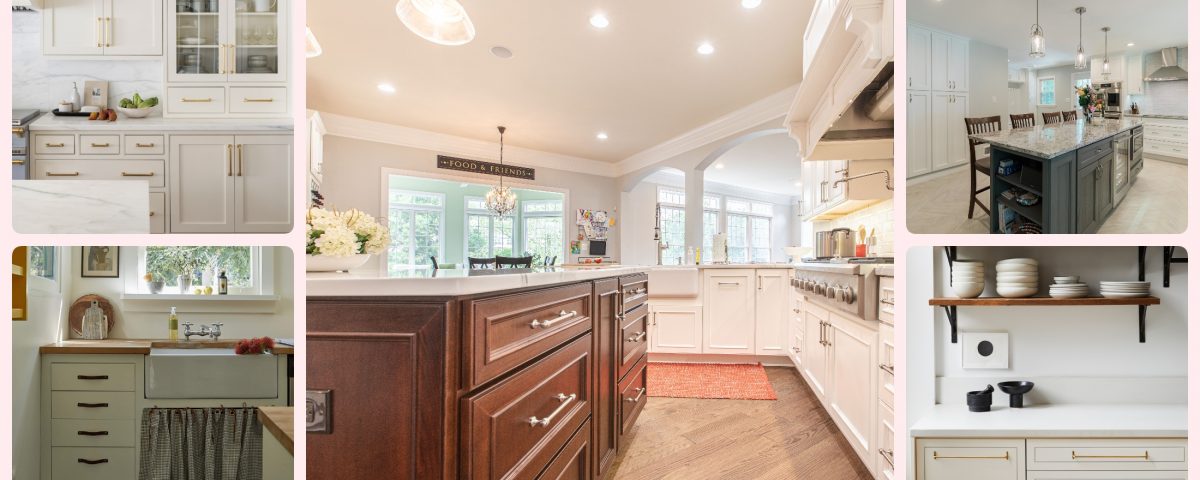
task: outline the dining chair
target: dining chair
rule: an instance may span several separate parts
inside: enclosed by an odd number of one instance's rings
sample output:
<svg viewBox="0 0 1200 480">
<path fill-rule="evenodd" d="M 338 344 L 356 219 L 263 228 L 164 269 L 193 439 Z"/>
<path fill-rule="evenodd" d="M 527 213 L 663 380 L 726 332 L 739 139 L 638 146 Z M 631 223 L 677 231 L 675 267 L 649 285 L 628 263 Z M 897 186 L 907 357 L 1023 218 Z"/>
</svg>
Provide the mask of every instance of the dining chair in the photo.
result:
<svg viewBox="0 0 1200 480">
<path fill-rule="evenodd" d="M 1062 123 L 1063 119 L 1061 112 L 1047 112 L 1042 114 L 1043 118 L 1043 123 L 1046 125 L 1050 125 L 1060 123 Z"/>
<path fill-rule="evenodd" d="M 979 188 L 977 182 L 977 173 L 983 172 L 990 180 L 992 170 L 991 165 L 990 150 L 985 142 L 973 139 L 968 136 L 971 169 L 969 170 L 970 178 L 970 198 L 968 218 L 973 218 L 974 210 L 977 204 L 985 213 L 990 215 L 990 210 L 983 202 L 978 199 L 978 194 L 989 190 L 991 183 L 989 179 L 987 186 Z M 1001 117 L 997 116 L 966 118 L 965 122 L 968 135 L 1000 131 L 1002 128 Z M 986 155 L 978 156 L 977 147 L 984 144 L 984 151 Z"/>
<path fill-rule="evenodd" d="M 1072 121 L 1072 122 L 1077 120 L 1077 112 L 1074 110 L 1070 111 L 1066 111 L 1062 112 L 1062 120 L 1065 122 Z"/>
<path fill-rule="evenodd" d="M 1034 113 L 1027 113 L 1025 114 L 1011 114 L 1010 119 L 1012 124 L 1012 128 L 1026 128 L 1035 126 L 1035 118 Z"/>
<path fill-rule="evenodd" d="M 533 256 L 515 257 L 496 256 L 495 261 L 498 268 L 532 268 Z"/>
<path fill-rule="evenodd" d="M 495 266 L 497 259 L 493 257 L 485 258 L 468 257 L 469 268 L 472 269 L 495 268 Z"/>
</svg>

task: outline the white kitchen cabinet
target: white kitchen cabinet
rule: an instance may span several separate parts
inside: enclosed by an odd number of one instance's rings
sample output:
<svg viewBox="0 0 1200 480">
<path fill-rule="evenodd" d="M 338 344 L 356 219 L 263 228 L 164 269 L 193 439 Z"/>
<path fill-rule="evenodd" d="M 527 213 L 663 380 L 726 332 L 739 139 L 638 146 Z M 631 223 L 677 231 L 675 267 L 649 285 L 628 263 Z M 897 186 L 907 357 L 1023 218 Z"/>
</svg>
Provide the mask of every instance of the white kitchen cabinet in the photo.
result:
<svg viewBox="0 0 1200 480">
<path fill-rule="evenodd" d="M 930 61 L 931 67 L 931 90 L 937 91 L 968 92 L 968 40 L 964 38 L 939 32 L 932 32 Z"/>
<path fill-rule="evenodd" d="M 1126 55 L 1125 62 L 1125 80 L 1122 86 L 1122 93 L 1125 95 L 1140 95 L 1145 94 L 1144 67 L 1144 56 L 1139 52 Z M 1128 101 L 1127 98 L 1121 101 Z"/>
<path fill-rule="evenodd" d="M 931 62 L 932 48 L 932 32 L 926 29 L 909 25 L 907 36 L 907 57 L 908 75 L 907 88 L 911 90 L 930 90 L 932 86 L 931 78 L 932 66 Z"/>
<path fill-rule="evenodd" d="M 788 354 L 793 363 L 797 367 L 797 371 L 802 373 L 800 368 L 803 363 L 804 340 L 805 328 L 805 319 L 802 301 L 799 297 L 792 299 L 792 307 L 788 313 L 788 326 L 789 348 Z"/>
<path fill-rule="evenodd" d="M 1027 470 L 1090 471 L 1187 471 L 1187 443 L 1185 439 L 1175 439 L 1131 438 L 1127 439 L 1105 438 L 1077 439 L 1030 439 L 1026 440 Z"/>
<path fill-rule="evenodd" d="M 1125 57 L 1118 55 L 1109 55 L 1109 62 L 1110 66 L 1108 75 L 1104 75 L 1103 64 L 1103 57 L 1093 58 L 1090 62 L 1090 77 L 1093 85 L 1102 83 L 1119 82 L 1123 82 L 1126 76 L 1125 65 Z"/>
<path fill-rule="evenodd" d="M 786 355 L 789 342 L 789 298 L 791 293 L 790 280 L 790 269 L 756 269 L 755 312 L 755 350 L 758 355 Z"/>
<path fill-rule="evenodd" d="M 704 354 L 755 354 L 755 305 L 756 295 L 755 284 L 756 278 L 754 269 L 709 269 L 704 272 L 704 306 L 705 318 L 703 324 Z"/>
<path fill-rule="evenodd" d="M 842 178 L 849 176 L 849 161 L 843 160 L 823 161 L 825 169 L 825 177 L 828 181 L 827 188 L 827 197 L 825 203 L 826 207 L 839 204 L 845 201 L 848 196 L 848 191 L 847 182 L 837 182 Z"/>
<path fill-rule="evenodd" d="M 908 88 L 907 139 L 907 167 L 906 176 L 910 178 L 964 164 L 969 158 L 964 119 L 968 116 L 969 78 L 969 39 L 909 25 L 909 58 L 918 58 L 919 69 L 915 74 L 910 67 L 910 84 Z"/>
<path fill-rule="evenodd" d="M 237 154 L 237 167 L 235 195 L 235 231 L 239 233 L 285 233 L 291 230 L 293 197 L 292 167 L 294 163 L 292 137 L 288 135 L 263 135 L 259 136 L 239 136 L 235 138 Z"/>
<path fill-rule="evenodd" d="M 162 56 L 163 47 L 163 0 L 44 0 L 42 6 L 43 34 L 43 54 L 50 55 L 93 56 Z"/>
<path fill-rule="evenodd" d="M 892 191 L 886 189 L 885 178 L 882 174 L 860 178 L 846 182 L 839 182 L 841 179 L 885 170 L 889 172 L 888 180 L 895 182 L 893 160 L 858 160 L 852 161 L 836 160 L 809 161 L 804 164 L 813 164 L 808 169 L 802 189 L 802 196 L 814 207 L 802 216 L 802 220 L 822 220 L 831 219 L 856 210 L 875 202 L 892 197 Z"/>
<path fill-rule="evenodd" d="M 291 136 L 283 135 L 244 136 L 216 135 L 172 136 L 170 140 L 171 182 L 171 232 L 176 233 L 284 233 L 291 230 L 292 164 Z"/>
<path fill-rule="evenodd" d="M 1186 159 L 1188 155 L 1188 131 L 1187 120 L 1176 119 L 1146 118 L 1143 123 L 1144 127 L 1144 154 L 1179 159 Z"/>
<path fill-rule="evenodd" d="M 967 95 L 958 93 L 940 92 L 933 92 L 932 97 L 932 116 L 930 126 L 931 133 L 930 148 L 930 158 L 931 170 L 935 171 L 963 164 L 969 160 L 965 120 L 967 113 Z"/>
<path fill-rule="evenodd" d="M 909 178 L 932 172 L 932 159 L 930 153 L 932 149 L 932 94 L 927 91 L 909 91 L 908 96 L 906 148 L 907 154 L 907 169 L 906 174 Z"/>
<path fill-rule="evenodd" d="M 827 395 L 827 382 L 829 374 L 829 362 L 826 339 L 826 330 L 829 313 L 824 309 L 808 301 L 805 305 L 804 322 L 804 337 L 802 372 L 815 394 L 822 399 Z"/>
<path fill-rule="evenodd" d="M 649 335 L 650 339 L 649 352 L 656 353 L 669 353 L 698 354 L 703 353 L 703 307 L 698 305 L 661 305 L 655 304 L 650 307 L 651 323 Z"/>
<path fill-rule="evenodd" d="M 875 470 L 877 479 L 894 478 L 894 400 L 895 396 L 894 373 L 894 328 L 890 325 L 880 323 L 879 328 L 877 384 L 878 399 L 876 419 L 876 429 Z"/>
<path fill-rule="evenodd" d="M 829 384 L 828 405 L 832 415 L 839 424 L 851 445 L 867 465 L 871 465 L 874 456 L 871 449 L 873 433 L 875 429 L 874 414 L 877 408 L 875 386 L 878 368 L 876 360 L 876 332 L 854 321 L 831 312 L 827 335 L 831 371 Z"/>
<path fill-rule="evenodd" d="M 960 480 L 964 479 L 981 480 L 1025 480 L 1025 441 L 1021 439 L 917 439 L 915 456 L 917 460 L 916 471 L 916 480 Z"/>
</svg>

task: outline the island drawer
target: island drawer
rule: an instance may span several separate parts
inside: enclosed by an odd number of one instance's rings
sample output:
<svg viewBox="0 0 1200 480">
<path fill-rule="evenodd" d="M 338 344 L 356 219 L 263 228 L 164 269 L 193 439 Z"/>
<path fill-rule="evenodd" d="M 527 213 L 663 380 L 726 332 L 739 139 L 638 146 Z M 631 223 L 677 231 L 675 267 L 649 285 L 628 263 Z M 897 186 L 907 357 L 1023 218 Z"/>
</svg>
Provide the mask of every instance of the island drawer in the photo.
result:
<svg viewBox="0 0 1200 480">
<path fill-rule="evenodd" d="M 637 419 L 647 402 L 646 388 L 647 384 L 646 371 L 647 364 L 646 357 L 643 355 L 634 367 L 632 372 L 623 378 L 618 386 L 620 393 L 618 400 L 619 406 L 615 407 L 620 410 L 620 425 L 618 439 L 618 451 L 624 451 L 628 446 L 626 442 L 628 442 L 627 435 L 632 431 Z"/>
<path fill-rule="evenodd" d="M 34 153 L 41 155 L 75 155 L 75 135 L 36 135 L 34 142 Z"/>
<path fill-rule="evenodd" d="M 631 371 L 641 357 L 647 352 L 648 332 L 648 305 L 643 304 L 624 316 L 621 329 L 621 342 L 619 350 L 621 366 L 617 378 L 622 378 Z"/>
<path fill-rule="evenodd" d="M 164 136 L 160 135 L 126 135 L 124 138 L 124 150 L 127 155 L 161 155 L 165 153 L 165 145 Z"/>
<path fill-rule="evenodd" d="M 648 298 L 648 275 L 643 273 L 624 276 L 619 279 L 624 307 L 624 311 L 627 312 L 645 303 Z"/>
<path fill-rule="evenodd" d="M 1078 151 L 1078 168 L 1082 168 L 1091 163 L 1113 152 L 1113 143 L 1111 138 L 1107 138 L 1101 141 L 1082 147 Z"/>
<path fill-rule="evenodd" d="M 120 135 L 91 135 L 85 134 L 80 136 L 80 153 L 86 155 L 116 155 L 120 154 L 121 148 Z"/>
<path fill-rule="evenodd" d="M 134 447 L 137 436 L 135 431 L 137 422 L 130 419 L 113 420 L 101 419 L 56 419 L 51 421 L 52 445 L 58 447 Z"/>
<path fill-rule="evenodd" d="M 110 364 L 75 363 L 52 363 L 50 368 L 51 372 L 51 389 L 58 391 L 121 391 L 130 392 L 134 391 L 135 381 L 135 365 L 114 363 Z"/>
<path fill-rule="evenodd" d="M 532 478 L 542 471 L 592 413 L 591 335 L 585 335 L 508 378 L 465 400 L 461 434 L 463 438 L 463 477 L 471 479 Z"/>
<path fill-rule="evenodd" d="M 591 432 L 592 428 L 590 419 L 580 427 L 563 448 L 537 478 L 539 480 L 588 479 L 592 478 L 591 472 L 592 454 Z"/>
<path fill-rule="evenodd" d="M 134 448 L 98 448 L 76 447 L 53 447 L 51 455 L 52 480 L 76 480 L 80 479 L 99 480 L 126 480 L 137 477 L 137 464 Z"/>
<path fill-rule="evenodd" d="M 133 392 L 87 392 L 55 391 L 51 394 L 51 418 L 58 419 L 135 419 L 135 401 Z"/>
<path fill-rule="evenodd" d="M 466 379 L 468 390 L 496 378 L 578 336 L 591 330 L 592 298 L 591 282 L 561 286 L 467 302 L 465 309 L 468 327 L 466 352 L 470 352 L 471 358 L 464 361 L 469 370 Z"/>
<path fill-rule="evenodd" d="M 93 159 L 91 160 L 39 160 L 35 162 L 33 176 L 36 179 L 66 180 L 146 180 L 151 188 L 161 188 L 165 186 L 165 178 L 166 168 L 164 160 L 107 160 Z"/>
<path fill-rule="evenodd" d="M 1027 444 L 1027 458 L 1029 470 L 1164 470 L 1187 470 L 1186 439 L 1104 439 L 1028 439 Z"/>
</svg>

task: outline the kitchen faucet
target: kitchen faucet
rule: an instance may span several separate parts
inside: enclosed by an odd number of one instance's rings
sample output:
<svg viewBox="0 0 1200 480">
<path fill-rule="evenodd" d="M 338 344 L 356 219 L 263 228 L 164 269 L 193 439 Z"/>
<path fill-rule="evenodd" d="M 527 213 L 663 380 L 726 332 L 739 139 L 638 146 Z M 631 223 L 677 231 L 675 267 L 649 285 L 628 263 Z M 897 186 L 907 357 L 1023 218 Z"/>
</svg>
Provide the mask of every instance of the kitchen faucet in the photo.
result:
<svg viewBox="0 0 1200 480">
<path fill-rule="evenodd" d="M 211 337 L 214 342 L 218 340 L 221 334 L 221 328 L 224 323 L 214 323 L 210 325 L 201 325 L 199 332 L 192 331 L 191 327 L 195 324 L 189 322 L 183 323 L 185 341 L 190 341 L 191 336 Z"/>
</svg>

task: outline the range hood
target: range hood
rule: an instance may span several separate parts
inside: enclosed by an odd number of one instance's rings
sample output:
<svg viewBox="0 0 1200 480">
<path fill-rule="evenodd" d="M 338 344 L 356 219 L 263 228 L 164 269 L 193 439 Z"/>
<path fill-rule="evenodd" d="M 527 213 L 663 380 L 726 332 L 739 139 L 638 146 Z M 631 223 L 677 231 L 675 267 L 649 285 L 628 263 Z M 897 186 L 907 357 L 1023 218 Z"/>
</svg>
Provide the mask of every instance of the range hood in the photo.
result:
<svg viewBox="0 0 1200 480">
<path fill-rule="evenodd" d="M 893 74 L 894 63 L 888 62 L 876 75 L 872 81 L 861 90 L 855 99 L 838 117 L 831 127 L 822 136 L 811 153 L 804 160 L 891 160 L 894 156 L 894 102 L 895 92 Z"/>
<path fill-rule="evenodd" d="M 1166 48 L 1161 51 L 1163 66 L 1155 70 L 1144 78 L 1145 81 L 1155 82 L 1187 80 L 1187 72 L 1178 66 L 1178 48 Z"/>
</svg>

